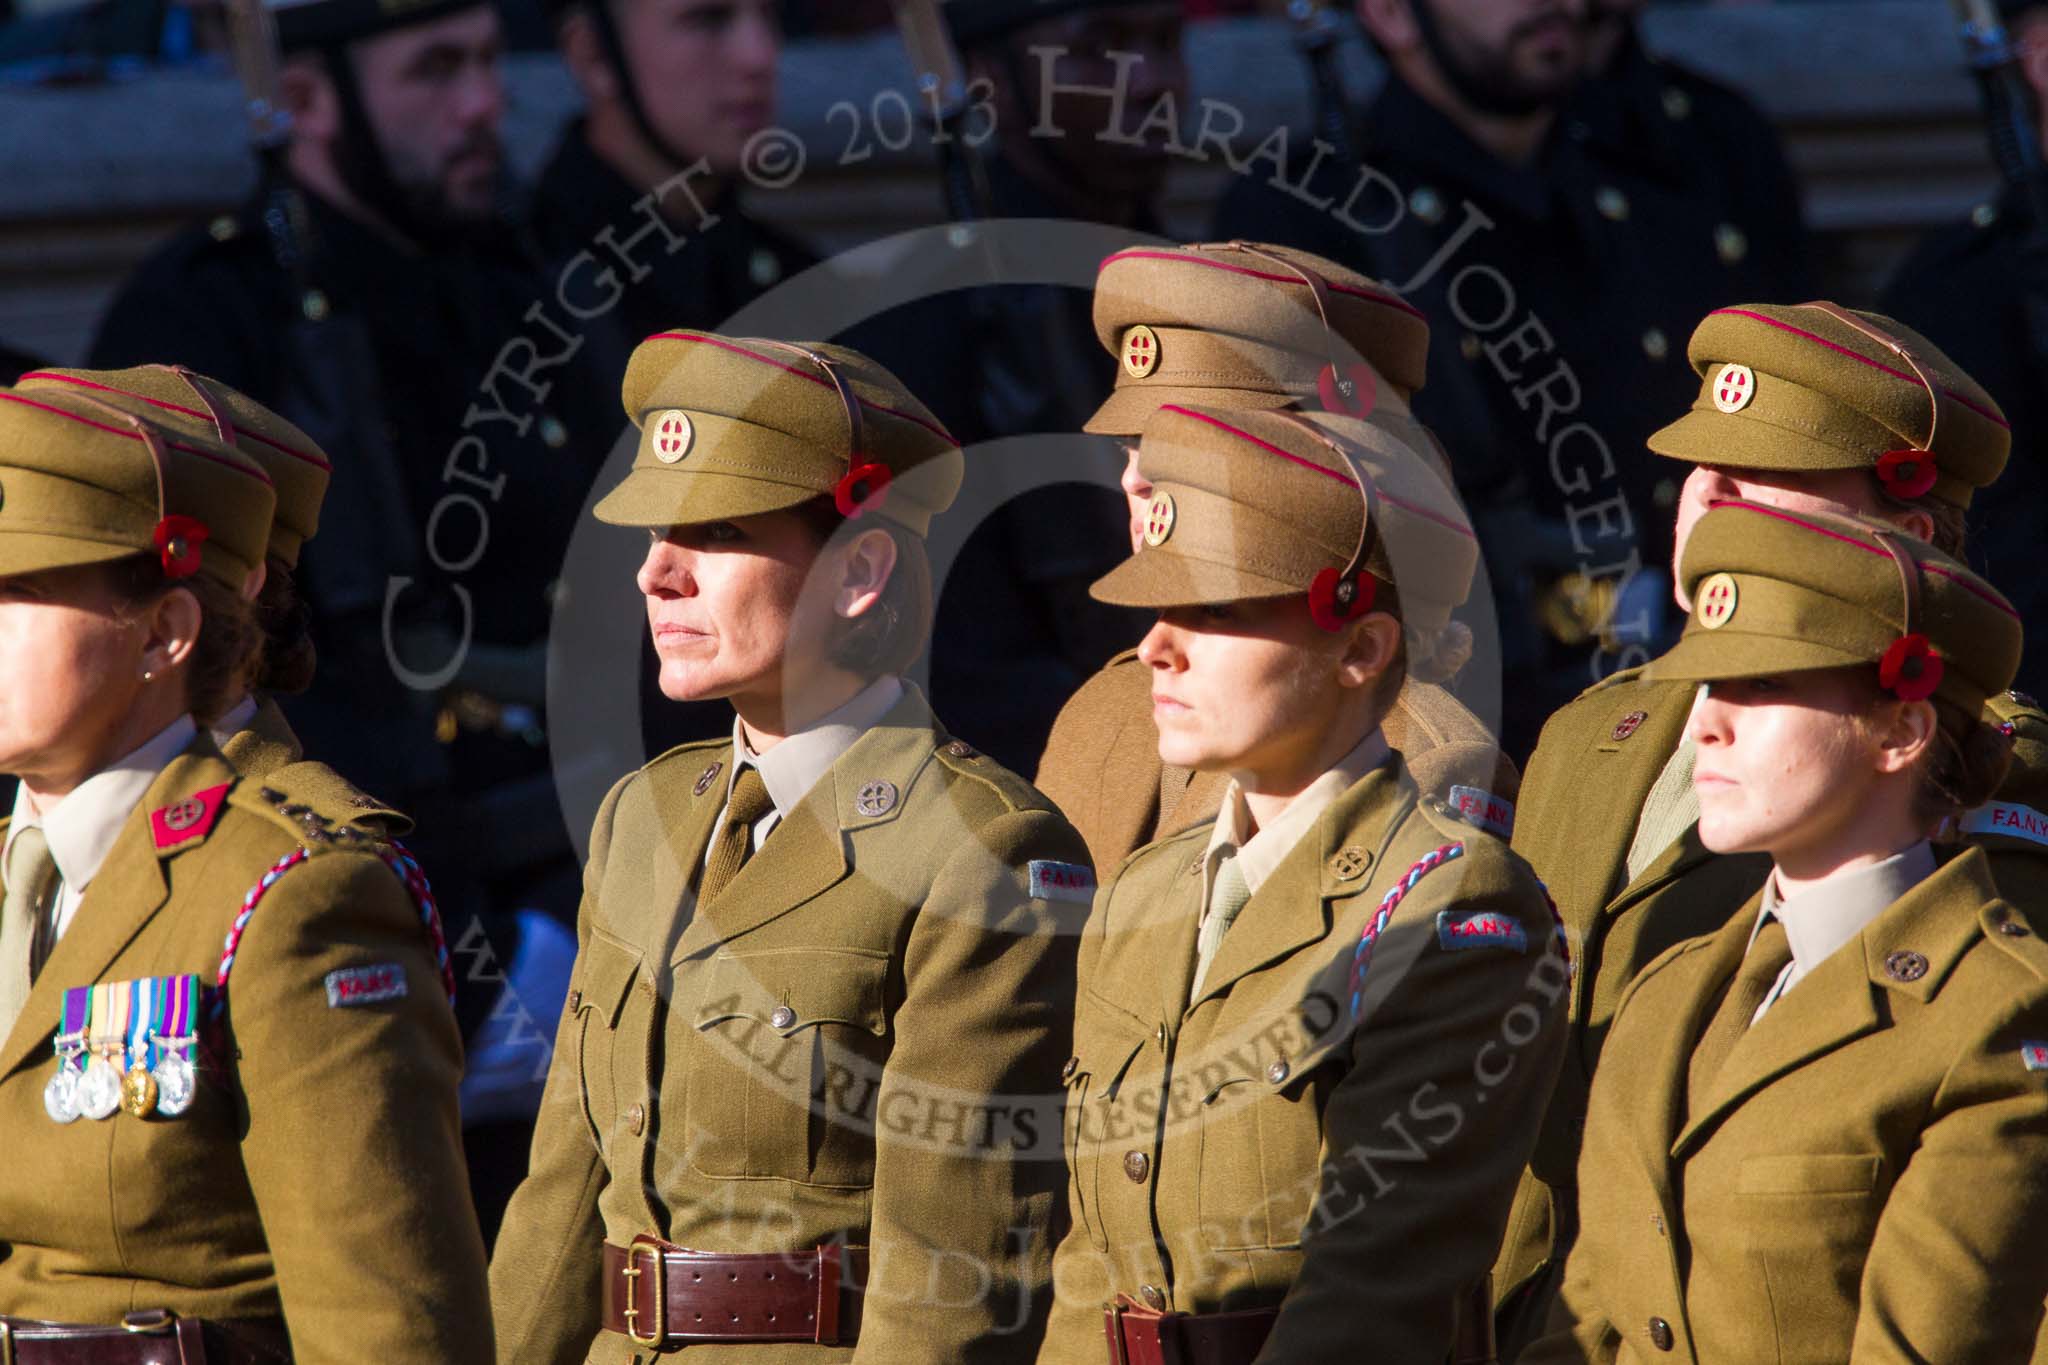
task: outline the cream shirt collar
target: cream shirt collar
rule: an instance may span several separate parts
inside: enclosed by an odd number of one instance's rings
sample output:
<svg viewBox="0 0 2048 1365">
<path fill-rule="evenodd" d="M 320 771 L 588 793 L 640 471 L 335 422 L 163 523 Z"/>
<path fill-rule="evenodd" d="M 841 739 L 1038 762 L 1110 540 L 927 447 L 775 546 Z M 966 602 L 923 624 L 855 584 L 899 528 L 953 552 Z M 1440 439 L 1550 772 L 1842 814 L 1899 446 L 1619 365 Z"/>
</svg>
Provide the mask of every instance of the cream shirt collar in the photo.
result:
<svg viewBox="0 0 2048 1365">
<path fill-rule="evenodd" d="M 249 694 L 233 708 L 219 718 L 211 728 L 212 737 L 217 745 L 223 746 L 238 733 L 249 728 L 254 721 L 259 709 L 259 704 L 254 694 Z"/>
<path fill-rule="evenodd" d="M 1754 1017 L 1761 1018 L 1773 1002 L 1850 942 L 1885 910 L 1935 871 L 1938 864 L 1928 841 L 1923 840 L 1876 864 L 1834 875 L 1788 898 L 1781 896 L 1776 870 L 1767 880 L 1751 942 L 1769 914 L 1784 923 L 1792 960 Z"/>
<path fill-rule="evenodd" d="M 1352 750 L 1293 799 L 1269 824 L 1248 836 L 1252 819 L 1239 782 L 1234 777 L 1225 792 L 1204 860 L 1203 905 L 1208 905 L 1216 866 L 1225 850 L 1234 849 L 1238 867 L 1253 895 L 1327 810 L 1342 794 L 1390 758 L 1390 749 L 1380 730 L 1375 728 Z"/>
<path fill-rule="evenodd" d="M 48 816 L 37 815 L 25 788 L 18 788 L 6 842 L 8 852 L 20 829 L 39 825 L 46 837 L 62 883 L 57 906 L 57 933 L 63 933 L 92 879 L 101 868 L 128 819 L 163 769 L 195 739 L 198 730 L 189 716 L 181 716 L 157 735 L 86 780 L 68 794 Z M 0 852 L 0 867 L 4 867 L 5 852 Z"/>
<path fill-rule="evenodd" d="M 892 675 L 877 679 L 840 707 L 758 755 L 747 744 L 744 728 L 736 716 L 734 727 L 735 763 L 728 777 L 727 798 L 741 766 L 752 766 L 759 770 L 778 819 L 794 809 L 846 751 L 871 728 L 880 723 L 905 695 L 902 680 Z M 757 827 L 757 837 L 768 832 Z"/>
</svg>

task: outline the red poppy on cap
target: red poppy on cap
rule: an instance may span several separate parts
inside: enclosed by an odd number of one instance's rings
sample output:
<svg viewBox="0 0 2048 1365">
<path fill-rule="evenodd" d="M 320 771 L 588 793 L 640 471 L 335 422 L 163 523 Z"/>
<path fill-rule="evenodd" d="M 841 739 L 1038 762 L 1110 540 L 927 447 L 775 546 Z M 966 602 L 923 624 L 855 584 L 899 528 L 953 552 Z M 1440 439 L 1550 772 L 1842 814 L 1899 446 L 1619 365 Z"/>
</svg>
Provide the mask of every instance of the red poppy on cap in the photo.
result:
<svg viewBox="0 0 2048 1365">
<path fill-rule="evenodd" d="M 884 494 L 892 478 L 890 470 L 884 465 L 873 462 L 856 462 L 834 487 L 835 506 L 841 515 L 850 519 L 858 517 L 866 510 L 879 509 Z"/>
<path fill-rule="evenodd" d="M 1941 683 L 1944 672 L 1944 663 L 1924 635 L 1915 633 L 1900 637 L 1889 647 L 1879 662 L 1879 684 L 1902 700 L 1923 700 L 1933 695 Z"/>
<path fill-rule="evenodd" d="M 1372 369 L 1363 362 L 1345 367 L 1341 377 L 1335 364 L 1325 366 L 1318 376 L 1318 396 L 1324 411 L 1335 414 L 1362 418 L 1368 416 L 1376 405 L 1376 381 Z"/>
<path fill-rule="evenodd" d="M 1376 582 L 1369 574 L 1361 573 L 1348 580 L 1342 578 L 1339 569 L 1327 568 L 1317 574 L 1310 587 L 1308 597 L 1312 617 L 1320 628 L 1335 633 L 1371 610 L 1376 594 Z"/>
<path fill-rule="evenodd" d="M 1908 500 L 1922 496 L 1934 487 L 1938 472 L 1937 462 L 1931 451 L 1901 449 L 1890 451 L 1881 456 L 1876 467 L 1876 475 L 1888 494 L 1899 499 Z"/>
<path fill-rule="evenodd" d="M 153 534 L 153 544 L 159 552 L 165 575 L 173 580 L 187 578 L 197 573 L 201 566 L 201 547 L 210 535 L 209 528 L 197 518 L 180 514 L 169 514 L 160 520 Z"/>
</svg>

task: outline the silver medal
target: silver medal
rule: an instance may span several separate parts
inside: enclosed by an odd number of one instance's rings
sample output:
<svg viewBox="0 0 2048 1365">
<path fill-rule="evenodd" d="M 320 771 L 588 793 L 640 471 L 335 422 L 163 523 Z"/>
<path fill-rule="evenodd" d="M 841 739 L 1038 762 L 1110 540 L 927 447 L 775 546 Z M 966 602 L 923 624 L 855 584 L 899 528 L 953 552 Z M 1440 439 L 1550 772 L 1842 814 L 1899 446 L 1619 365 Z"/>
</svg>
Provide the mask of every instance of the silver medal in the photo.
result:
<svg viewBox="0 0 2048 1365">
<path fill-rule="evenodd" d="M 167 1117 L 177 1117 L 189 1108 L 195 1093 L 195 1068 L 189 1057 L 178 1051 L 169 1051 L 160 1058 L 154 1070 L 158 1088 L 156 1111 Z"/>
<path fill-rule="evenodd" d="M 118 1111 L 122 1100 L 122 1072 L 104 1057 L 94 1056 L 88 1063 L 77 1087 L 78 1110 L 83 1116 L 96 1120 L 105 1120 Z"/>
<path fill-rule="evenodd" d="M 44 1099 L 47 1114 L 57 1124 L 69 1124 L 79 1117 L 78 1093 L 79 1071 L 67 1060 L 61 1063 L 56 1073 L 46 1085 Z"/>
</svg>

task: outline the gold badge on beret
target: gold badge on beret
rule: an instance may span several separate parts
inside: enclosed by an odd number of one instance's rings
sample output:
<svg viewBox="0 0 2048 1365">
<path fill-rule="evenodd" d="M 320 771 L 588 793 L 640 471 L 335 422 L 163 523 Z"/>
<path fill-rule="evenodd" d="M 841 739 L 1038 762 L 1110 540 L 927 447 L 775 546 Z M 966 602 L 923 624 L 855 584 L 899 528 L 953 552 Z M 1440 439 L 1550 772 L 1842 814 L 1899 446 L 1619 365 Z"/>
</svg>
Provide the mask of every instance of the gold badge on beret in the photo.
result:
<svg viewBox="0 0 2048 1365">
<path fill-rule="evenodd" d="M 1701 583 L 1695 599 L 1695 615 L 1704 628 L 1712 630 L 1725 626 L 1735 613 L 1738 600 L 1737 582 L 1730 574 L 1723 572 L 1711 575 Z"/>
<path fill-rule="evenodd" d="M 1740 364 L 1730 363 L 1721 367 L 1716 377 L 1712 400 L 1719 411 L 1729 414 L 1739 412 L 1749 404 L 1755 393 L 1755 379 L 1751 368 Z"/>
<path fill-rule="evenodd" d="M 1141 324 L 1129 328 L 1124 334 L 1121 345 L 1121 358 L 1124 369 L 1133 378 L 1143 380 L 1157 369 L 1160 357 L 1160 347 L 1157 335 L 1150 327 Z"/>
<path fill-rule="evenodd" d="M 1147 510 L 1143 539 L 1147 546 L 1156 547 L 1168 540 L 1174 528 L 1178 511 L 1171 493 L 1161 492 L 1151 500 Z"/>
<path fill-rule="evenodd" d="M 688 453 L 694 440 L 694 426 L 688 414 L 680 410 L 669 410 L 658 415 L 653 422 L 653 452 L 657 460 L 666 464 L 679 463 Z"/>
</svg>

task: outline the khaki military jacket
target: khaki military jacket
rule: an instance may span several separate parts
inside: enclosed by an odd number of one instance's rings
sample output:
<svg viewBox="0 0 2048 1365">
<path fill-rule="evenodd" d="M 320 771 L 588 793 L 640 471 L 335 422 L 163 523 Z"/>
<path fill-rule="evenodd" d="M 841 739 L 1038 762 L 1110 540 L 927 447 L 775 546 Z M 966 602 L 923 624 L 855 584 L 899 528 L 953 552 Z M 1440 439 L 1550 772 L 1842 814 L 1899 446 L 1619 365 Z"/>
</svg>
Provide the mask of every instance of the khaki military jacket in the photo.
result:
<svg viewBox="0 0 2048 1365">
<path fill-rule="evenodd" d="M 1502 1308 L 1502 1344 L 1507 1355 L 1539 1329 L 1560 1268 L 1552 1251 L 1568 1246 L 1575 1224 L 1575 1181 L 1589 1089 L 1620 998 L 1642 968 L 1678 942 L 1716 932 L 1764 883 L 1771 861 L 1763 855 L 1715 856 L 1688 830 L 1630 882 L 1625 863 L 1647 795 L 1682 739 L 1696 689 L 1694 683 L 1650 682 L 1638 670 L 1622 673 L 1583 694 L 1551 718 L 1528 765 L 1513 843 L 1547 885 L 1567 926 L 1580 966 L 1570 997 L 1572 1026 L 1565 1061 L 1528 1174 L 1521 1185 L 1494 1277 Z M 2001 821 L 1999 832 L 1971 836 L 1992 852 L 2001 885 L 2039 923 L 2048 924 L 2048 818 L 2015 813 Z M 2016 728 L 2015 762 L 1999 797 L 2025 810 L 2048 809 L 2048 719 L 2026 698 L 2007 694 L 1992 709 Z"/>
<path fill-rule="evenodd" d="M 2048 1046 L 2048 945 L 2006 897 L 1985 852 L 1973 849 L 1952 858 L 1782 996 L 1734 1048 L 1703 1102 L 1689 1110 L 1684 1089 L 1692 1050 L 1747 949 L 1758 907 L 1754 898 L 1717 933 L 1675 947 L 1642 972 L 1619 1009 L 1593 1090 L 1579 1184 L 1580 1233 L 1570 1256 L 1553 1332 L 1521 1356 L 1524 1365 L 1564 1362 L 2018 1362 L 2029 1358 L 2048 1290 L 2048 1058 L 2024 1049 Z"/>
<path fill-rule="evenodd" d="M 262 786 L 237 774 L 204 734 L 163 770 L 121 832 L 0 1049 L 0 1124 L 9 1149 L 0 1187 L 0 1314 L 111 1324 L 129 1312 L 163 1307 L 190 1317 L 284 1320 L 298 1365 L 477 1362 L 491 1359 L 484 1253 L 462 1162 L 456 1099 L 462 1049 L 431 936 L 406 886 L 359 832 L 340 835 L 276 772 Z M 43 1106 L 64 993 L 68 987 L 194 972 L 212 988 L 231 928 L 264 875 L 302 846 L 309 856 L 275 878 L 251 910 L 233 958 L 225 1013 L 208 1038 L 195 1100 L 183 1116 L 53 1122 Z M 375 999 L 336 1004 L 335 984 L 366 975 L 383 984 Z M 194 797 L 207 813 L 187 826 L 188 811 L 164 815 Z"/>
<path fill-rule="evenodd" d="M 1452 1349 L 1454 1301 L 1485 1276 L 1563 1046 L 1565 964 L 1541 888 L 1504 843 L 1419 798 L 1396 759 L 1359 781 L 1330 807 L 1238 914 L 1191 1005 L 1207 826 L 1136 854 L 1098 897 L 1084 940 L 1066 1123 L 1071 1224 L 1055 1259 L 1056 1300 L 1042 1362 L 1097 1365 L 1105 1358 L 1103 1311 L 1119 1294 L 1152 1306 L 1201 1313 L 1278 1305 L 1280 1318 L 1259 1360 L 1272 1365 L 1357 1361 L 1442 1365 Z M 1391 904 L 1354 1001 L 1353 972 L 1364 931 Z M 1423 859 L 1454 847 L 1459 855 L 1417 874 Z"/>
<path fill-rule="evenodd" d="M 1065 703 L 1056 722 L 1034 780 L 1081 832 L 1098 869 L 1112 869 L 1137 848 L 1214 818 L 1229 783 L 1226 773 L 1194 773 L 1161 762 L 1152 715 L 1151 672 L 1132 649 L 1116 656 Z M 1511 829 L 1521 777 L 1482 722 L 1445 689 L 1410 680 L 1381 724 L 1388 745 L 1401 753 L 1412 779 L 1425 796 L 1452 804 L 1484 819 L 1497 834 Z"/>
<path fill-rule="evenodd" d="M 882 1364 L 1028 1360 L 1035 1351 L 1049 1276 L 1051 1219 L 1060 1184 L 1059 1068 L 1068 1051 L 1075 947 L 1093 882 L 1079 837 L 1035 790 L 942 731 L 913 690 L 847 750 L 710 904 L 695 905 L 694 887 L 728 789 L 731 740 L 673 749 L 613 788 L 595 822 L 579 920 L 580 951 L 541 1110 L 529 1175 L 510 1203 L 493 1257 L 492 1288 L 504 1365 L 620 1365 L 652 1359 L 600 1325 L 600 1249 L 647 1233 L 705 1252 L 792 1251 L 837 1241 L 870 1248 L 870 1280 L 856 1346 L 693 1344 L 691 1364 L 854 1361 Z"/>
</svg>

